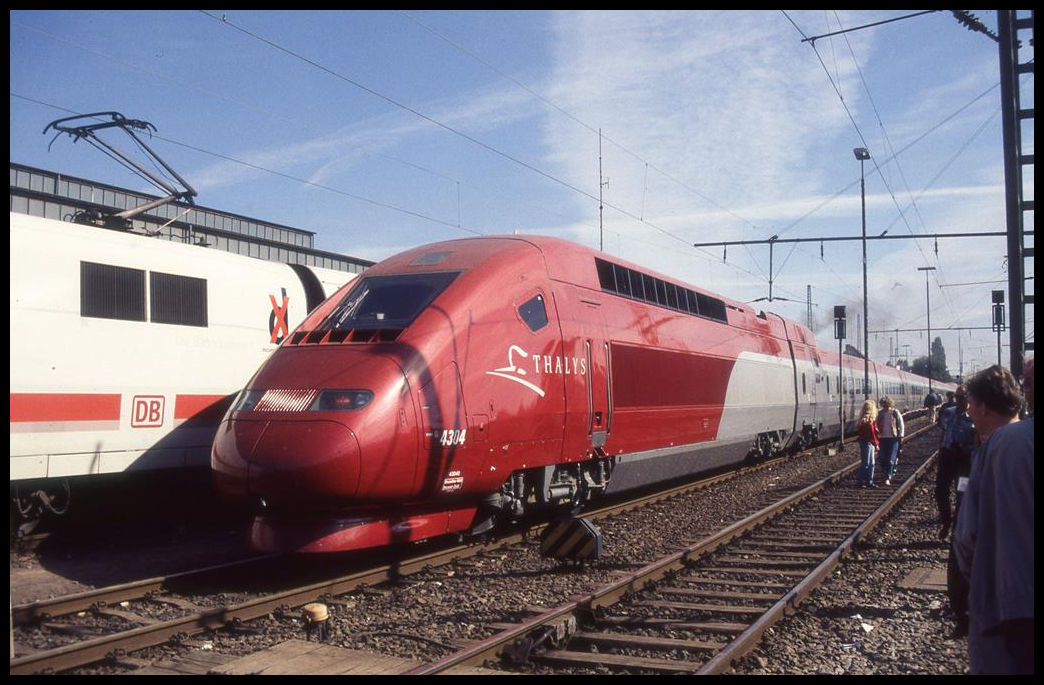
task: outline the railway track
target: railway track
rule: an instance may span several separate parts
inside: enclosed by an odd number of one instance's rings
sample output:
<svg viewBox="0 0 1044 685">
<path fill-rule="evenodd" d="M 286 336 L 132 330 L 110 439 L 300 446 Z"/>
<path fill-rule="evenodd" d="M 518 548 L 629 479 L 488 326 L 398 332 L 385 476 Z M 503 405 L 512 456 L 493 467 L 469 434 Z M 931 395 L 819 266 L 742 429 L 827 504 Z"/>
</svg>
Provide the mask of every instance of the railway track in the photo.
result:
<svg viewBox="0 0 1044 685">
<path fill-rule="evenodd" d="M 463 544 L 406 559 L 397 559 L 342 575 L 328 576 L 307 585 L 298 585 L 235 604 L 202 607 L 183 597 L 192 587 L 234 585 L 234 578 L 283 576 L 292 575 L 293 571 L 286 568 L 287 560 L 279 555 L 269 555 L 106 587 L 90 591 L 11 607 L 12 625 L 20 627 L 33 626 L 68 636 L 69 644 L 11 659 L 11 674 L 19 674 L 62 671 L 106 659 L 112 660 L 134 651 L 204 631 L 237 624 L 277 611 L 284 611 L 322 598 L 401 579 L 422 570 L 447 564 L 511 544 L 538 533 L 545 524 L 538 524 L 483 545 Z M 666 499 L 737 476 L 739 471 L 707 478 L 592 511 L 589 516 L 596 520 Z M 95 620 L 90 628 L 79 621 L 87 615 L 117 619 L 108 634 L 92 634 L 105 629 Z M 153 617 L 157 606 L 174 607 L 182 615 L 162 621 Z M 121 631 L 119 623 L 135 626 Z M 775 461 L 753 468 L 763 468 L 779 461 Z"/>
<path fill-rule="evenodd" d="M 763 633 L 788 612 L 792 612 L 822 583 L 915 485 L 933 461 L 934 453 L 912 465 L 901 466 L 896 487 L 864 489 L 851 486 L 854 464 L 738 522 L 589 595 L 565 603 L 515 625 L 503 626 L 499 634 L 436 662 L 411 670 L 410 674 L 434 674 L 465 665 L 507 663 L 526 672 L 586 674 L 608 670 L 639 674 L 720 674 L 756 646 Z"/>
<path fill-rule="evenodd" d="M 177 589 L 183 586 L 229 584 L 215 579 L 246 575 L 269 576 L 264 565 L 278 563 L 272 558 L 250 560 L 247 564 L 231 564 L 168 577 L 150 579 L 55 600 L 12 608 L 12 622 L 17 626 L 56 631 L 68 636 L 68 643 L 59 647 L 23 655 L 11 660 L 11 673 L 57 672 L 103 660 L 119 660 L 133 651 L 185 638 L 201 631 L 239 625 L 261 616 L 282 613 L 318 599 L 334 597 L 361 588 L 401 579 L 417 572 L 488 552 L 492 547 L 472 544 L 448 548 L 406 560 L 400 560 L 339 575 L 327 576 L 304 585 L 299 584 L 259 596 L 211 606 L 199 606 Z M 641 502 L 628 502 L 587 513 L 594 519 L 611 516 L 624 510 L 679 496 L 694 484 L 648 496 Z M 82 628 L 78 620 L 85 614 L 100 619 L 107 619 L 111 626 L 103 636 Z M 501 547 L 514 544 L 537 531 L 530 529 L 498 540 L 496 544 Z M 177 614 L 176 618 L 157 618 L 153 608 L 159 604 L 167 609 L 159 615 Z M 592 635 L 582 635 L 578 639 L 591 641 Z M 734 474 L 713 479 L 733 478 Z M 631 579 L 628 587 L 639 581 Z"/>
</svg>

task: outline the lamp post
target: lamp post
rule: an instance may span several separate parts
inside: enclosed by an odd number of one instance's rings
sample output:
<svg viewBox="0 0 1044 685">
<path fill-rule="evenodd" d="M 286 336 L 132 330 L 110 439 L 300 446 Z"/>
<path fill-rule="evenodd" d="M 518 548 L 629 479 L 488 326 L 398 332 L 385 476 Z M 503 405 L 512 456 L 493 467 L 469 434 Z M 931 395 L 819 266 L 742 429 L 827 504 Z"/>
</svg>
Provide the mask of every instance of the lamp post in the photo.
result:
<svg viewBox="0 0 1044 685">
<path fill-rule="evenodd" d="M 844 370 L 842 345 L 846 335 L 846 306 L 834 306 L 835 337 L 838 341 L 839 353 L 839 367 L 837 383 L 839 402 L 840 446 L 844 447 L 845 414 L 844 413 L 844 393 L 843 378 Z"/>
<path fill-rule="evenodd" d="M 928 343 L 928 370 L 929 392 L 932 392 L 931 345 L 930 308 L 929 274 L 928 272 L 936 270 L 936 267 L 918 267 L 918 271 L 925 271 L 926 287 L 926 303 L 927 321 Z"/>
<path fill-rule="evenodd" d="M 856 159 L 860 161 L 861 189 L 862 235 L 863 305 L 863 339 L 864 377 L 863 390 L 865 399 L 869 398 L 870 393 L 869 382 L 868 337 L 868 299 L 867 276 L 867 252 L 866 229 L 865 188 L 864 162 L 872 157 L 866 148 L 854 148 L 853 152 Z"/>
</svg>

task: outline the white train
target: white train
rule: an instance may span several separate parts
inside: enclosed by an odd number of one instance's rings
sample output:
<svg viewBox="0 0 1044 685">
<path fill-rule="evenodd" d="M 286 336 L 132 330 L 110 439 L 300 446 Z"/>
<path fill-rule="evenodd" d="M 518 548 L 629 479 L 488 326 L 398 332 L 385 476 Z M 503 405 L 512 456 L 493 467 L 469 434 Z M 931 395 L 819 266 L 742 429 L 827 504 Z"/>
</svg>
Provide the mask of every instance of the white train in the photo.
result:
<svg viewBox="0 0 1044 685">
<path fill-rule="evenodd" d="M 215 429 L 232 399 L 282 339 L 318 304 L 355 275 L 347 272 L 266 261 L 211 249 L 11 212 L 10 219 L 10 475 L 13 508 L 18 517 L 32 517 L 47 509 L 59 513 L 67 507 L 70 484 L 105 474 L 207 466 Z"/>
</svg>

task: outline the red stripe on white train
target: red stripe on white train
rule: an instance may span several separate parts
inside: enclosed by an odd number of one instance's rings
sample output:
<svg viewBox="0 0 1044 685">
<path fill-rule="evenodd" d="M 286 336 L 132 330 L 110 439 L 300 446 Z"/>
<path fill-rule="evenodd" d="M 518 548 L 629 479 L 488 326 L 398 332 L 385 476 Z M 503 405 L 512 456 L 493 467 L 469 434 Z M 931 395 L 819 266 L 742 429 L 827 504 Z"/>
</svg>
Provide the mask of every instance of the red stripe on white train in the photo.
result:
<svg viewBox="0 0 1044 685">
<path fill-rule="evenodd" d="M 110 393 L 10 393 L 10 428 L 12 433 L 96 430 L 120 430 L 121 420 L 128 420 L 131 428 L 156 428 L 166 425 L 166 409 L 168 396 L 163 394 L 147 394 L 125 395 Z M 171 426 L 175 427 L 189 420 L 216 425 L 232 402 L 235 394 L 177 394 L 173 396 L 174 408 Z"/>
</svg>

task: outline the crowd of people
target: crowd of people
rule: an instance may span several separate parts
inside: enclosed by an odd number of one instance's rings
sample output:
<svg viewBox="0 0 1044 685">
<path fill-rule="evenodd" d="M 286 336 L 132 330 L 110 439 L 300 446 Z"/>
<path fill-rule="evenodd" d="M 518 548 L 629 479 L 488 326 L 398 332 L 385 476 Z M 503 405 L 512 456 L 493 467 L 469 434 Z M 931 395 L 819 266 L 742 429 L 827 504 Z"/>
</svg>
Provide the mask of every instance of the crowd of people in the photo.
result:
<svg viewBox="0 0 1044 685">
<path fill-rule="evenodd" d="M 983 370 L 948 394 L 945 402 L 937 393 L 929 392 L 923 404 L 929 419 L 939 427 L 939 448 L 934 496 L 938 513 L 939 539 L 950 542 L 947 579 L 949 601 L 956 626 L 950 638 L 967 638 L 971 674 L 1032 674 L 1034 670 L 1033 404 L 1034 362 L 1029 358 L 1021 384 L 1006 368 L 996 365 Z M 879 405 L 872 400 L 864 401 L 858 427 L 861 463 L 856 480 L 857 487 L 875 487 L 874 476 L 878 460 L 884 485 L 891 485 L 905 433 L 904 421 L 889 397 L 882 397 Z"/>
<path fill-rule="evenodd" d="M 967 638 L 971 674 L 1032 674 L 1034 670 L 1033 406 L 1034 362 L 1027 359 L 1022 383 L 1005 368 L 996 364 L 976 374 L 943 398 L 930 391 L 923 404 L 929 419 L 939 427 L 939 448 L 934 496 L 938 513 L 939 539 L 950 542 L 947 575 L 948 595 L 956 626 L 950 638 Z M 904 420 L 889 397 L 880 398 L 880 410 L 873 400 L 865 400 L 857 427 L 861 461 L 856 480 L 857 487 L 875 487 L 875 470 L 879 465 L 884 486 L 892 483 L 905 435 Z"/>
</svg>

